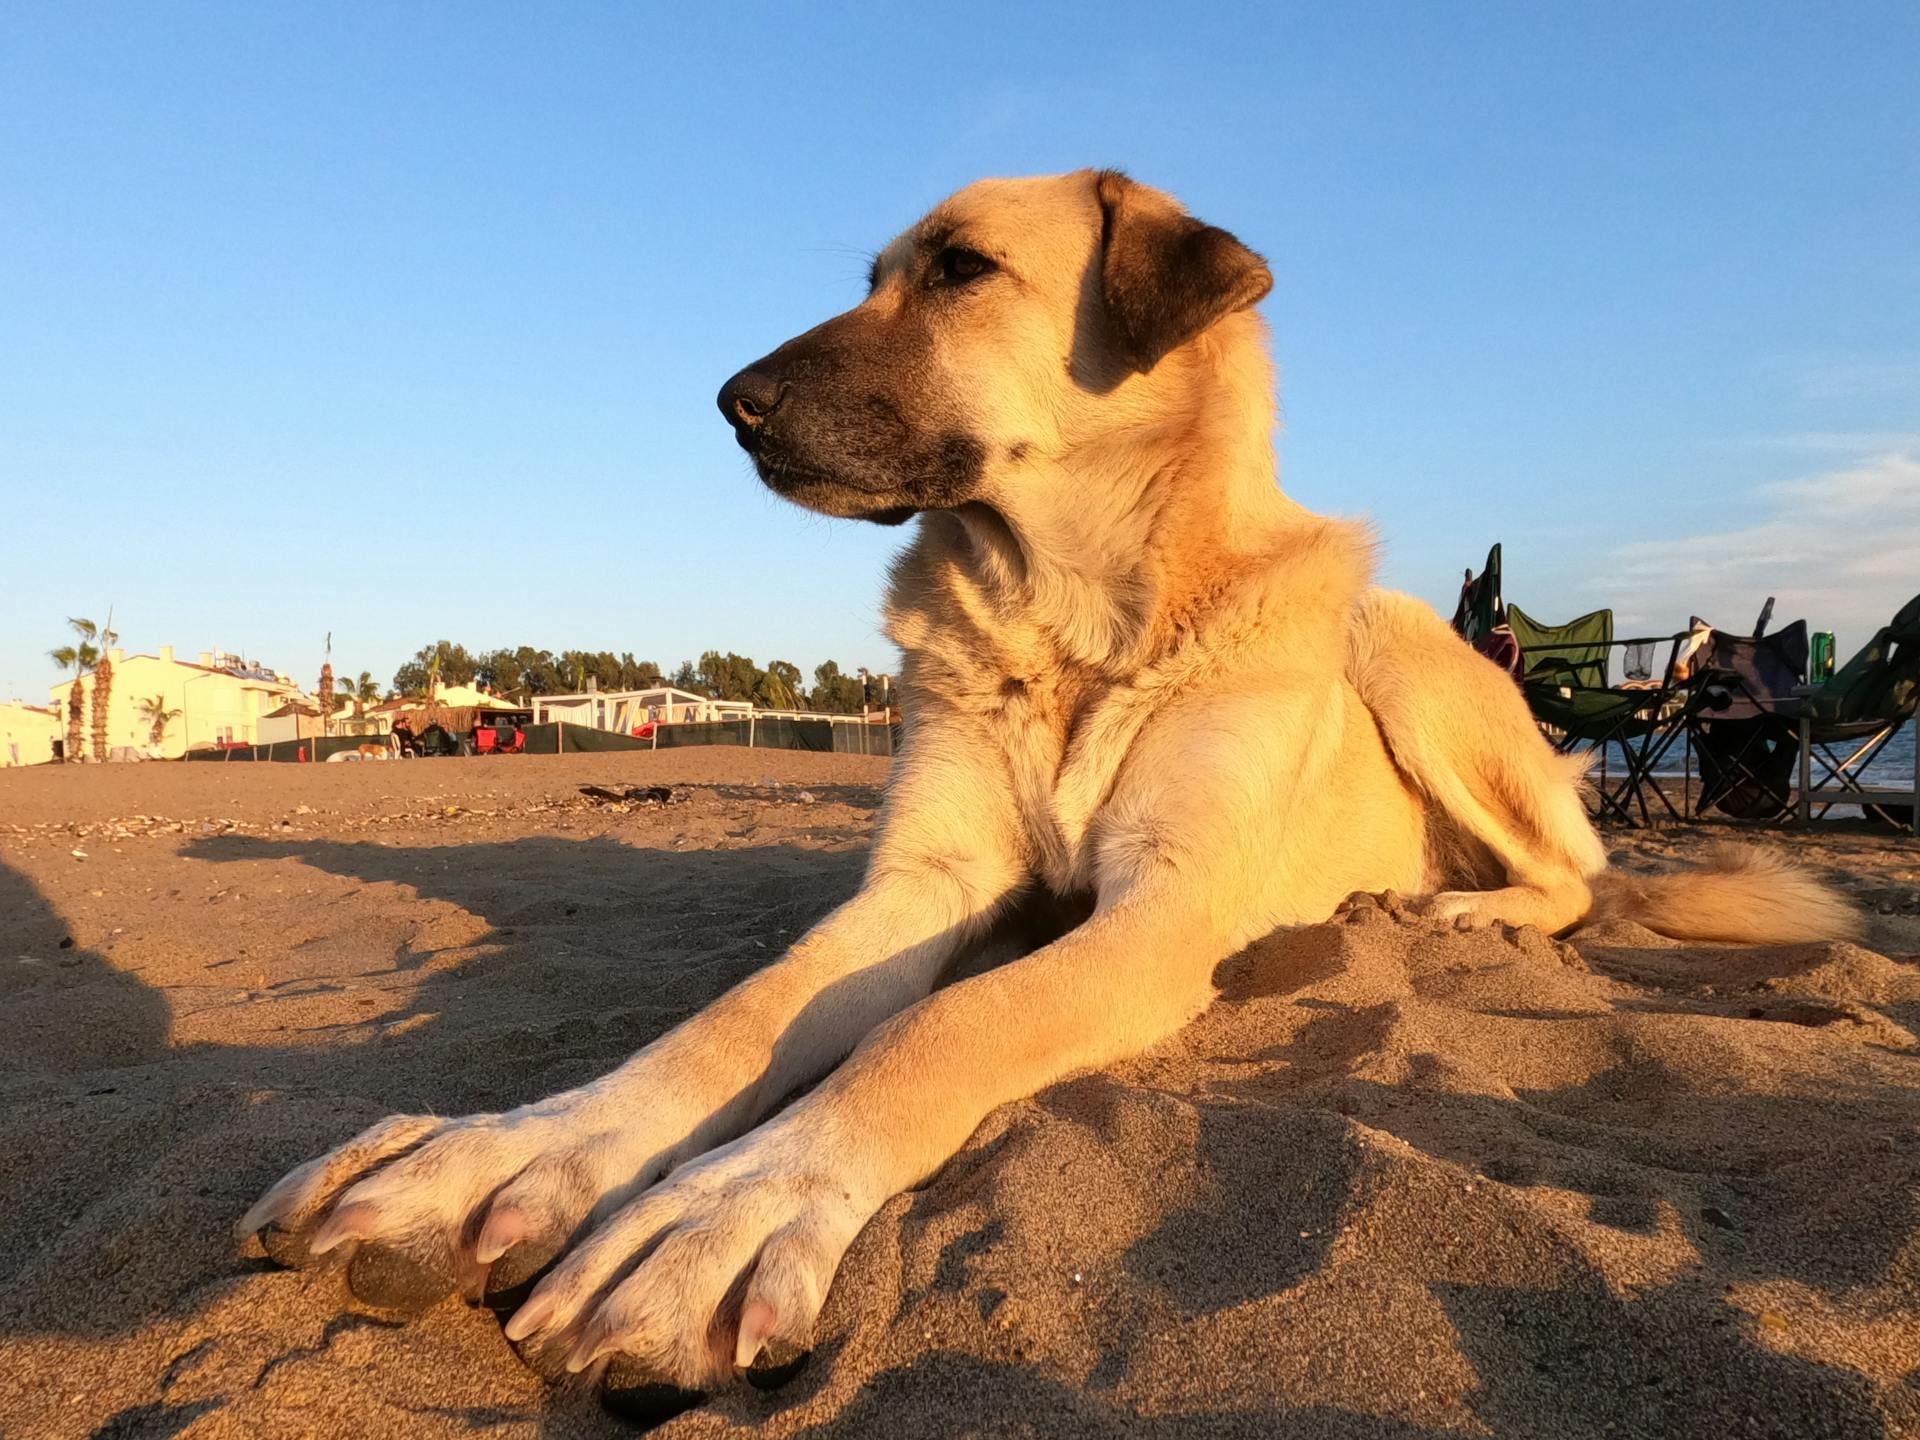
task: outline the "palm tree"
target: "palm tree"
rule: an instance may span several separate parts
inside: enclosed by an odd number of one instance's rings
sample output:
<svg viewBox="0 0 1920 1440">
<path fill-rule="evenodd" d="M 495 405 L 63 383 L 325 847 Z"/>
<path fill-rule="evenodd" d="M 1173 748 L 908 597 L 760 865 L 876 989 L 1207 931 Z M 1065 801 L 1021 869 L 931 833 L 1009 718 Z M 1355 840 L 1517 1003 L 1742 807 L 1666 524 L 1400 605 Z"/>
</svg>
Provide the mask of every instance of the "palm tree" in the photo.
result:
<svg viewBox="0 0 1920 1440">
<path fill-rule="evenodd" d="M 108 758 L 108 726 L 113 667 L 110 656 L 103 653 L 95 665 L 91 701 L 91 727 L 94 759 L 105 762 Z M 112 638 L 112 631 L 104 632 L 103 638 Z"/>
<path fill-rule="evenodd" d="M 90 672 L 96 675 L 91 705 L 94 746 L 96 758 L 105 759 L 107 718 L 111 686 L 111 665 L 105 655 L 120 637 L 111 628 L 111 611 L 105 627 L 83 617 L 69 617 L 67 622 L 78 642 L 49 650 L 48 655 L 62 671 L 71 668 L 75 677 L 68 693 L 68 727 L 66 753 L 69 758 L 80 759 L 83 715 L 86 708 L 86 691 L 81 678 Z"/>
<path fill-rule="evenodd" d="M 81 759 L 81 741 L 85 704 L 85 688 L 82 680 L 76 675 L 68 690 L 67 709 L 67 731 L 64 755 L 67 760 L 74 761 Z"/>
<path fill-rule="evenodd" d="M 103 636 L 99 627 L 90 619 L 70 617 L 67 622 L 78 638 L 79 643 L 61 646 L 47 653 L 60 669 L 73 669 L 76 677 L 91 671 L 99 660 L 102 649 L 97 640 L 109 645 L 117 638 L 110 630 Z"/>
<path fill-rule="evenodd" d="M 138 701 L 138 709 L 141 715 L 151 725 L 150 744 L 155 748 L 161 747 L 164 741 L 165 732 L 169 724 L 183 713 L 180 709 L 167 707 L 165 694 L 161 693 Z"/>
<path fill-rule="evenodd" d="M 91 726 L 94 756 L 97 761 L 105 762 L 109 757 L 108 728 L 113 671 L 112 650 L 118 639 L 117 633 L 111 629 L 112 612 L 110 607 L 106 624 L 98 628 L 96 634 L 100 657 L 95 661 L 91 703 Z M 71 622 L 91 628 L 91 622 Z"/>
<path fill-rule="evenodd" d="M 330 661 L 324 663 L 319 677 L 317 696 L 322 722 L 323 732 L 329 732 L 334 705 L 335 691 L 334 676 Z"/>
<path fill-rule="evenodd" d="M 359 675 L 355 685 L 354 698 L 357 714 L 362 713 L 363 706 L 376 703 L 381 699 L 381 688 L 370 672 L 362 670 Z"/>
</svg>

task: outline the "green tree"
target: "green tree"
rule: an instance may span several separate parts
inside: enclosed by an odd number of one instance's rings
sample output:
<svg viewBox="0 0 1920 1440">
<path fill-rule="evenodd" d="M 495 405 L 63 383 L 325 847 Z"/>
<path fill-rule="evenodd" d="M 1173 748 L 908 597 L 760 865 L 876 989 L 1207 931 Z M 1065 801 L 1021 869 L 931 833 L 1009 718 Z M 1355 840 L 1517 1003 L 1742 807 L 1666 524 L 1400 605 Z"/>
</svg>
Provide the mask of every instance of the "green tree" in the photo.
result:
<svg viewBox="0 0 1920 1440">
<path fill-rule="evenodd" d="M 578 688 L 567 668 L 569 656 L 575 657 L 573 673 L 580 673 L 578 659 L 585 652 L 569 652 L 558 658 L 546 650 L 524 645 L 513 648 L 499 648 L 481 653 L 475 660 L 475 679 L 499 694 L 512 697 L 519 703 L 527 703 L 533 695 L 568 693 Z"/>
<path fill-rule="evenodd" d="M 697 669 L 691 660 L 683 660 L 670 677 L 668 683 L 674 688 L 691 692 L 697 690 L 700 682 Z"/>
<path fill-rule="evenodd" d="M 787 661 L 775 660 L 769 662 L 754 696 L 755 703 L 763 708 L 779 710 L 801 709 L 805 701 L 805 692 L 802 687 L 802 674 L 798 667 Z"/>
<path fill-rule="evenodd" d="M 862 709 L 864 700 L 864 687 L 858 678 L 842 674 L 837 663 L 829 660 L 816 667 L 814 672 L 815 683 L 808 702 L 814 710 L 829 713 L 857 713 Z"/>
<path fill-rule="evenodd" d="M 760 686 L 763 673 L 750 658 L 731 652 L 722 655 L 714 650 L 703 653 L 699 663 L 699 685 L 692 688 L 703 689 L 715 698 L 727 700 L 751 700 Z"/>
<path fill-rule="evenodd" d="M 474 681 L 478 667 L 477 660 L 461 645 L 444 639 L 424 647 L 398 668 L 393 679 L 393 689 L 400 694 L 421 695 L 430 693 L 430 685 L 434 680 L 451 685 L 468 685 Z"/>
<path fill-rule="evenodd" d="M 619 688 L 626 690 L 637 690 L 656 687 L 664 681 L 660 667 L 651 661 L 636 661 L 632 653 L 624 653 L 620 658 L 620 675 Z"/>
<path fill-rule="evenodd" d="M 515 661 L 520 673 L 520 683 L 527 695 L 564 693 L 567 689 L 555 658 L 548 650 L 522 646 L 515 650 Z"/>
</svg>

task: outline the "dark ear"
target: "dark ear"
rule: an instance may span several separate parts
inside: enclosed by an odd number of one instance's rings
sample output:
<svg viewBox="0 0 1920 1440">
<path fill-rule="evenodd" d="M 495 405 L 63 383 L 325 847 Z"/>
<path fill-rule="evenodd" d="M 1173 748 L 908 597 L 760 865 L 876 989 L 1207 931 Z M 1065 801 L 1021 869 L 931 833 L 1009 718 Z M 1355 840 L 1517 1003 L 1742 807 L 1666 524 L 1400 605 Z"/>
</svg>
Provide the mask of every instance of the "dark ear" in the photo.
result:
<svg viewBox="0 0 1920 1440">
<path fill-rule="evenodd" d="M 1126 361 L 1139 371 L 1149 370 L 1164 356 L 1203 332 L 1223 316 L 1258 303 L 1272 288 L 1272 276 L 1263 260 L 1228 232 L 1196 220 L 1163 193 L 1135 183 L 1120 171 L 1106 170 L 1095 174 L 1103 220 L 1102 279 L 1105 305 Z"/>
</svg>

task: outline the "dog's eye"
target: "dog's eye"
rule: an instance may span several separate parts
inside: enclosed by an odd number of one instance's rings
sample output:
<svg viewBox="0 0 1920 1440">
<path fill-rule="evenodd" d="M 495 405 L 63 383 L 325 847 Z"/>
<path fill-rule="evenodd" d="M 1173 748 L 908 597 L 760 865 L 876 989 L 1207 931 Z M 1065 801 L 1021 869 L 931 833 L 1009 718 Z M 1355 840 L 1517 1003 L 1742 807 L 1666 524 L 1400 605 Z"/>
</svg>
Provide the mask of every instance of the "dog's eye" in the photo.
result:
<svg viewBox="0 0 1920 1440">
<path fill-rule="evenodd" d="M 993 262 L 977 252 L 960 247 L 951 246 L 944 249 L 936 256 L 931 277 L 935 283 L 951 285 L 963 284 L 985 275 L 995 269 Z"/>
</svg>

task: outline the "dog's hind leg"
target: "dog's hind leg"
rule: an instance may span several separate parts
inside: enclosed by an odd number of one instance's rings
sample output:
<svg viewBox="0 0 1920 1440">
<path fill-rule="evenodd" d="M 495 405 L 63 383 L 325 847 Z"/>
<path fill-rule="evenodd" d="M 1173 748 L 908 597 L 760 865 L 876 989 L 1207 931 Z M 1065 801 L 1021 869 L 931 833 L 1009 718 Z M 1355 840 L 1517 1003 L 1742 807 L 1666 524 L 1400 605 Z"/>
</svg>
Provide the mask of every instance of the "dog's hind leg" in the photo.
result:
<svg viewBox="0 0 1920 1440">
<path fill-rule="evenodd" d="M 1471 924 L 1531 924 L 1552 934 L 1578 922 L 1593 906 L 1589 881 L 1606 867 L 1606 854 L 1579 796 L 1579 765 L 1553 751 L 1539 732 L 1519 690 L 1505 674 L 1462 643 L 1427 605 L 1393 592 L 1373 591 L 1363 599 L 1351 630 L 1348 676 L 1375 717 L 1394 761 L 1469 848 L 1489 857 L 1498 874 L 1467 876 L 1438 857 L 1431 880 L 1440 891 L 1426 903 L 1427 913 Z M 1472 878 L 1485 888 L 1441 888 Z"/>
</svg>

